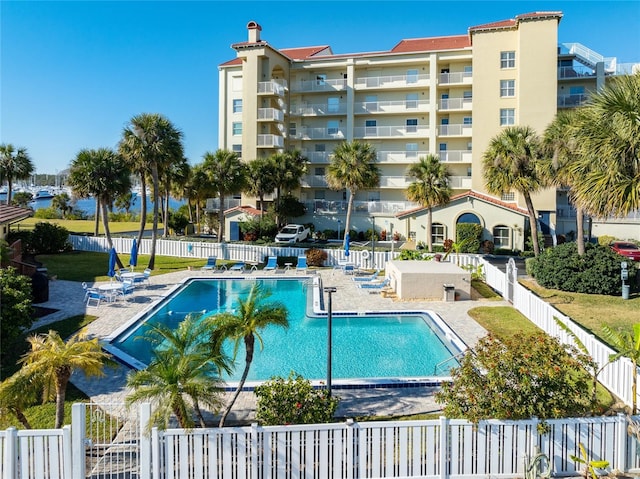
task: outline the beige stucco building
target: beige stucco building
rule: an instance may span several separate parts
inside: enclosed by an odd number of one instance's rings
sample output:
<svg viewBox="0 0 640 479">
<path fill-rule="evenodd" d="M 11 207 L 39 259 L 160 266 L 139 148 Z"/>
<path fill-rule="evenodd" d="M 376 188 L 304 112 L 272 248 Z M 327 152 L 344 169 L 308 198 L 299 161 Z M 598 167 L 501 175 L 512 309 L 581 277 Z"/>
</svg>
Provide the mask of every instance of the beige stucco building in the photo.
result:
<svg viewBox="0 0 640 479">
<path fill-rule="evenodd" d="M 388 51 L 334 54 L 328 45 L 280 49 L 263 40 L 260 25 L 252 20 L 247 26 L 247 40 L 232 45 L 237 57 L 219 66 L 219 147 L 237 152 L 246 161 L 287 150 L 299 149 L 310 162 L 300 190 L 296 193 L 307 209 L 307 215 L 296 222 L 312 222 L 317 230 L 339 229 L 346 213 L 347 192 L 329 190 L 325 175 L 332 151 L 342 141 L 363 140 L 375 147 L 382 178 L 378 189 L 358 191 L 352 225 L 357 231 L 371 228 L 373 216 L 378 230 L 391 228 L 418 241 L 426 240 L 426 231 L 421 231 L 419 221 L 410 222 L 405 212 L 418 206 L 406 200 L 406 187 L 412 182 L 406 171 L 421 155 L 436 154 L 447 165 L 454 196 L 470 191 L 486 196 L 482 173 L 482 155 L 492 137 L 509 125 L 529 125 L 541 134 L 560 108 L 577 106 L 615 71 L 605 59 L 578 44 L 558 45 L 558 27 L 562 12 L 536 12 L 489 24 L 470 27 L 466 33 L 444 37 L 404 39 Z M 533 197 L 543 231 L 551 235 L 577 229 L 570 205 L 550 189 Z M 523 249 L 523 235 L 515 234 L 528 228 L 527 216 L 519 215 L 517 221 L 504 217 L 505 210 L 487 202 L 485 239 L 493 239 L 495 231 L 488 225 L 510 228 L 511 248 Z M 524 200 L 515 192 L 495 200 L 509 203 L 516 209 L 524 208 Z M 440 213 L 455 218 L 454 212 L 445 206 Z M 455 222 L 445 237 L 455 238 Z M 255 205 L 256 199 L 242 198 L 243 204 Z M 433 230 L 434 240 L 440 241 L 440 234 Z"/>
</svg>

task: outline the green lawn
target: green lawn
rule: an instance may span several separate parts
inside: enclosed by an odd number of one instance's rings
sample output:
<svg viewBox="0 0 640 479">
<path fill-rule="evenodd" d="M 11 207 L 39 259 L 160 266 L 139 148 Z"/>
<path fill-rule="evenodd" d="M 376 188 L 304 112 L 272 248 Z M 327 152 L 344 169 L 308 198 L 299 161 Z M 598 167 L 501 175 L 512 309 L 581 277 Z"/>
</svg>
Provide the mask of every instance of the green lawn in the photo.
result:
<svg viewBox="0 0 640 479">
<path fill-rule="evenodd" d="M 36 223 L 43 222 L 53 223 L 65 228 L 72 233 L 94 233 L 95 229 L 95 221 L 91 220 L 74 220 L 54 219 L 29 218 L 11 226 L 12 230 L 32 230 Z M 109 229 L 112 234 L 117 234 L 135 231 L 136 232 L 139 230 L 140 222 L 109 222 Z M 99 229 L 99 234 L 104 234 L 104 230 L 102 222 L 100 220 Z M 151 224 L 149 223 L 145 229 L 151 231 Z M 163 228 L 162 224 L 159 224 L 159 229 Z"/>
</svg>

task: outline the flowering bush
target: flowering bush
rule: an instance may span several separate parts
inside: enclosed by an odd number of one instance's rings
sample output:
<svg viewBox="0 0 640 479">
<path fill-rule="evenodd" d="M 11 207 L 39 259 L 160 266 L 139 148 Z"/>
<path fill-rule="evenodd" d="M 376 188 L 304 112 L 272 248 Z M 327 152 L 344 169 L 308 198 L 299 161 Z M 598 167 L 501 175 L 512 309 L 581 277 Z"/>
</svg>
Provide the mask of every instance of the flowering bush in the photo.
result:
<svg viewBox="0 0 640 479">
<path fill-rule="evenodd" d="M 306 250 L 307 264 L 310 266 L 317 266 L 319 267 L 324 266 L 324 263 L 328 256 L 326 251 L 320 249 L 313 248 Z"/>
<path fill-rule="evenodd" d="M 257 403 L 256 418 L 262 425 L 279 425 L 325 423 L 332 421 L 339 402 L 338 398 L 329 396 L 327 389 L 314 389 L 309 381 L 292 371 L 287 379 L 280 377 L 275 377 L 255 388 L 255 393 L 258 399 Z"/>
</svg>

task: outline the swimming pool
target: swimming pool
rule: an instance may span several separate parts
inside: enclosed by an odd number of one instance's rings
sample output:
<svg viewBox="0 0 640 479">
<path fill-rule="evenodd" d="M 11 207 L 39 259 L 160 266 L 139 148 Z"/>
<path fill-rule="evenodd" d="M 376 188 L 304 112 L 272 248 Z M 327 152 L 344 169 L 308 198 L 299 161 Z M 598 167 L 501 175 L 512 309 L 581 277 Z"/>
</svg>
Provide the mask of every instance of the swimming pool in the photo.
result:
<svg viewBox="0 0 640 479">
<path fill-rule="evenodd" d="M 284 302 L 289 312 L 289 328 L 268 328 L 261 333 L 264 343 L 263 349 L 256 348 L 248 379 L 249 383 L 267 380 L 274 376 L 287 377 L 291 370 L 313 381 L 323 381 L 327 374 L 327 314 L 320 310 L 319 289 L 309 278 L 269 279 L 190 279 L 150 311 L 120 332 L 110 343 L 112 352 L 137 367 L 143 367 L 151 360 L 153 352 L 151 343 L 140 339 L 152 324 L 161 323 L 170 327 L 178 325 L 188 313 L 199 312 L 204 317 L 220 312 L 233 312 L 238 297 L 247 294 L 253 283 L 260 280 L 272 293 L 270 300 Z M 375 312 L 361 313 L 335 312 L 332 316 L 332 377 L 338 386 L 342 382 L 377 383 L 401 379 L 436 377 L 436 366 L 444 362 L 451 366 L 456 364 L 453 358 L 465 346 L 457 342 L 442 320 L 431 312 Z M 244 350 L 240 348 L 234 374 L 224 378 L 228 383 L 239 380 L 244 362 Z M 441 375 L 447 373 L 448 367 L 437 372 Z M 228 344 L 228 353 L 232 353 L 232 345 Z"/>
</svg>

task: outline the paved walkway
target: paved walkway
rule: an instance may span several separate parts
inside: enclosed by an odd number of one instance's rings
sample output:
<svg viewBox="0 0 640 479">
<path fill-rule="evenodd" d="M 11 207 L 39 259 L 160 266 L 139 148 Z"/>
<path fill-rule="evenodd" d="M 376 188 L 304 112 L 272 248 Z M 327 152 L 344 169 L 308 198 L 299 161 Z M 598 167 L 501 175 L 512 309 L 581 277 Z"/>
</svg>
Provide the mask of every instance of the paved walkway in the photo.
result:
<svg viewBox="0 0 640 479">
<path fill-rule="evenodd" d="M 132 301 L 101 304 L 99 308 L 87 307 L 83 300 L 84 292 L 81 283 L 53 279 L 49 284 L 49 301 L 36 305 L 59 310 L 38 320 L 32 327 L 39 326 L 75 315 L 90 314 L 99 317 L 86 328 L 89 334 L 105 340 L 111 337 L 114 331 L 136 315 L 159 301 L 174 287 L 190 276 L 204 276 L 201 271 L 184 271 L 152 276 L 148 287 L 136 289 Z M 338 290 L 333 295 L 333 311 L 431 310 L 441 316 L 467 345 L 472 346 L 487 332 L 467 315 L 467 310 L 477 306 L 499 306 L 507 303 L 503 301 L 472 300 L 451 302 L 435 301 L 399 301 L 358 289 L 350 277 L 336 270 L 324 269 L 318 271 L 322 278 L 324 286 L 335 286 Z M 374 415 L 386 416 L 436 412 L 441 409 L 433 399 L 433 388 L 417 387 L 416 388 L 341 390 L 333 392 L 342 399 L 336 415 L 343 417 L 352 417 Z M 130 369 L 122 364 L 106 370 L 106 378 L 87 378 L 77 374 L 73 376 L 72 382 L 96 402 L 111 403 L 123 402 L 128 392 L 126 388 L 126 376 Z M 229 421 L 248 422 L 253 418 L 255 407 L 255 397 L 252 392 L 242 393 L 229 416 Z M 264 275 L 261 271 L 252 273 L 255 277 Z M 236 273 L 226 272 L 222 274 L 228 276 Z M 292 275 L 296 273 L 289 272 L 283 274 Z"/>
</svg>

